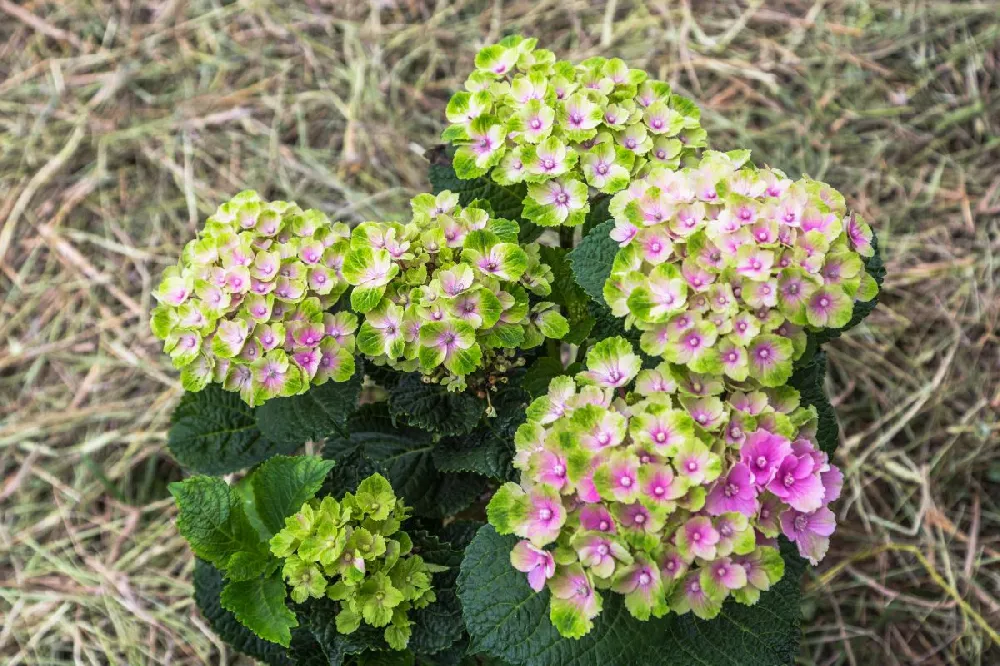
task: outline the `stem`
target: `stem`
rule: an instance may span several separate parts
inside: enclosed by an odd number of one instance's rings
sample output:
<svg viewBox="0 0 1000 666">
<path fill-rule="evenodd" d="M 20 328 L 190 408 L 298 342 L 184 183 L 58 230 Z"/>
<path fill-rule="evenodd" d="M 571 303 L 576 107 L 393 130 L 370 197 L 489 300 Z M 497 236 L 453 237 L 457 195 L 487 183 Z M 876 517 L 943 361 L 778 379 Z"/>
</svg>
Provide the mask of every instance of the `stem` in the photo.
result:
<svg viewBox="0 0 1000 666">
<path fill-rule="evenodd" d="M 559 239 L 560 247 L 568 250 L 574 248 L 575 231 L 576 231 L 575 227 L 566 227 L 564 226 L 559 228 Z"/>
</svg>

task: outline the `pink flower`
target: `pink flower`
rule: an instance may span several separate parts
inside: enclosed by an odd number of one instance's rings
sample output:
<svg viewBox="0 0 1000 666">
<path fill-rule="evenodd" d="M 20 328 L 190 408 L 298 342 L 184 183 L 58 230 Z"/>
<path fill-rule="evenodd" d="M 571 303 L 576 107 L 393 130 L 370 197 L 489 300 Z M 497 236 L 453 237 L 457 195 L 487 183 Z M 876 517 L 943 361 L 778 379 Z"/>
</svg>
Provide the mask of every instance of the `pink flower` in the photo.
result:
<svg viewBox="0 0 1000 666">
<path fill-rule="evenodd" d="M 792 451 L 791 446 L 787 439 L 758 428 L 747 436 L 740 452 L 740 459 L 749 469 L 752 473 L 757 486 L 765 486 L 771 482 L 777 472 L 779 466 Z"/>
<path fill-rule="evenodd" d="M 536 547 L 526 540 L 522 540 L 515 545 L 510 556 L 511 562 L 515 569 L 527 574 L 529 585 L 534 591 L 539 592 L 543 589 L 546 581 L 555 574 L 555 562 L 551 553 L 543 549 Z"/>
<path fill-rule="evenodd" d="M 801 511 L 814 511 L 821 506 L 824 493 L 823 485 L 818 474 L 814 473 L 815 465 L 814 459 L 808 455 L 787 455 L 778 468 L 774 477 L 767 485 L 768 490 L 795 509 Z"/>
<path fill-rule="evenodd" d="M 678 548 L 682 555 L 686 553 L 707 560 L 713 560 L 716 554 L 716 545 L 721 537 L 707 516 L 697 516 L 688 520 L 676 534 Z"/>
<path fill-rule="evenodd" d="M 528 493 L 528 512 L 519 532 L 539 546 L 552 542 L 558 537 L 560 530 L 566 519 L 566 511 L 558 496 L 551 491 L 544 493 L 538 492 L 534 489 Z"/>
<path fill-rule="evenodd" d="M 582 529 L 588 531 L 597 531 L 615 534 L 617 530 L 615 521 L 609 510 L 603 505 L 588 505 L 581 508 L 579 514 L 579 518 Z"/>
<path fill-rule="evenodd" d="M 824 507 L 810 513 L 793 510 L 785 511 L 781 516 L 781 523 L 782 531 L 786 537 L 795 542 L 801 555 L 815 565 L 825 556 L 829 546 L 829 538 L 835 530 L 836 524 L 835 516 L 829 508 Z"/>
<path fill-rule="evenodd" d="M 591 534 L 582 534 L 573 540 L 573 544 L 582 564 L 600 578 L 608 578 L 614 574 L 618 562 L 630 563 L 632 559 L 627 548 L 616 540 L 603 534 Z"/>
<path fill-rule="evenodd" d="M 727 512 L 737 512 L 749 517 L 755 515 L 758 509 L 757 491 L 754 485 L 754 477 L 748 466 L 743 463 L 737 463 L 730 471 L 728 475 L 716 483 L 706 498 L 705 509 L 710 515 L 717 516 Z"/>
</svg>

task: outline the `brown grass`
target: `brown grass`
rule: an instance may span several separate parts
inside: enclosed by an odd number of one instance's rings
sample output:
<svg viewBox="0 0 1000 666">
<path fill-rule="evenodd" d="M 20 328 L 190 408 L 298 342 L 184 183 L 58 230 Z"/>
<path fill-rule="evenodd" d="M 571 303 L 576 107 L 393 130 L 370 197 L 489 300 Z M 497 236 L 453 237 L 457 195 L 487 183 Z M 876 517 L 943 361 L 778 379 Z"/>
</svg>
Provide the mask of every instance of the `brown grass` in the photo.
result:
<svg viewBox="0 0 1000 666">
<path fill-rule="evenodd" d="M 147 327 L 151 285 L 216 204 L 245 186 L 315 207 L 346 221 L 402 215 L 409 197 L 427 187 L 422 151 L 436 143 L 447 98 L 466 75 L 476 48 L 514 30 L 535 36 L 565 58 L 615 54 L 649 70 L 700 102 L 716 147 L 750 146 L 758 161 L 825 179 L 840 188 L 880 233 L 890 270 L 883 302 L 865 326 L 831 345 L 831 390 L 845 433 L 839 461 L 849 477 L 838 510 L 842 524 L 826 562 L 808 579 L 802 664 L 1000 664 L 1000 614 L 1000 255 L 1000 3 L 916 0 L 724 2 L 533 0 L 435 2 L 424 0 L 253 2 L 142 0 L 0 1 L 0 615 L 0 661 L 7 665 L 235 663 L 199 618 L 190 599 L 191 556 L 175 531 L 164 485 L 181 474 L 164 450 L 165 428 L 180 387 Z"/>
</svg>

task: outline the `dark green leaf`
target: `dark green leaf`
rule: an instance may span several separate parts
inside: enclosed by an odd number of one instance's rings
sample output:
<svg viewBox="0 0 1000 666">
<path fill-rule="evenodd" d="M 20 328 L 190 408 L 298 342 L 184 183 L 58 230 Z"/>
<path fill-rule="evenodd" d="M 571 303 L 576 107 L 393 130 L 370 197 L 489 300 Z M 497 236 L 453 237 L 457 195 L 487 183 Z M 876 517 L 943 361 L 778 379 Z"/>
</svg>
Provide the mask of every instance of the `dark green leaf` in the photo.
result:
<svg viewBox="0 0 1000 666">
<path fill-rule="evenodd" d="M 589 295 L 591 300 L 603 305 L 605 303 L 603 295 L 604 285 L 611 273 L 614 259 L 620 249 L 617 243 L 609 235 L 614 226 L 613 221 L 608 221 L 596 226 L 568 256 L 576 282 Z"/>
<path fill-rule="evenodd" d="M 448 544 L 425 532 L 412 532 L 411 536 L 414 544 L 414 553 L 421 556 L 427 562 L 449 567 L 447 571 L 435 573 L 433 577 L 433 585 L 437 600 L 426 608 L 411 611 L 410 618 L 414 623 L 409 648 L 415 653 L 425 655 L 433 654 L 443 651 L 461 639 L 464 633 L 461 609 L 455 590 L 455 583 L 463 554 Z"/>
<path fill-rule="evenodd" d="M 230 646 L 252 658 L 272 666 L 308 666 L 304 663 L 291 661 L 281 646 L 261 639 L 239 622 L 231 612 L 222 607 L 220 597 L 224 584 L 222 573 L 205 560 L 197 559 L 195 563 L 194 576 L 194 599 L 201 612 L 214 632 Z"/>
<path fill-rule="evenodd" d="M 482 527 L 484 523 L 480 521 L 463 519 L 454 521 L 445 526 L 438 531 L 439 536 L 445 541 L 451 544 L 454 549 L 463 550 L 470 544 L 478 530 Z"/>
<path fill-rule="evenodd" d="M 210 385 L 202 391 L 195 393 L 185 393 L 173 414 L 171 427 L 168 434 L 168 445 L 175 458 L 184 466 L 200 474 L 221 475 L 247 468 L 273 455 L 293 453 L 297 443 L 278 443 L 263 436 L 257 426 L 253 409 L 243 402 L 238 394 L 224 391 L 217 385 Z"/>
<path fill-rule="evenodd" d="M 357 631 L 347 635 L 340 634 L 335 627 L 335 619 L 338 608 L 336 603 L 324 598 L 319 600 L 313 599 L 297 607 L 301 627 L 294 632 L 291 648 L 289 653 L 297 666 L 341 666 L 350 655 L 356 655 L 370 649 L 381 650 L 389 650 L 384 640 L 384 630 L 363 623 Z"/>
<path fill-rule="evenodd" d="M 361 389 L 364 373 L 360 359 L 354 377 L 345 382 L 329 381 L 319 386 L 313 387 L 304 393 L 296 396 L 271 399 L 256 409 L 257 424 L 261 432 L 268 438 L 274 441 L 299 445 L 309 441 L 319 441 L 331 435 L 344 432 L 347 419 L 356 408 Z"/>
<path fill-rule="evenodd" d="M 286 607 L 286 587 L 280 571 L 275 571 L 271 576 L 242 581 L 229 581 L 222 591 L 220 598 L 222 607 L 232 612 L 238 621 L 263 639 L 288 647 L 291 640 L 291 629 L 298 625 L 295 614 Z"/>
<path fill-rule="evenodd" d="M 417 515 L 437 518 L 442 518 L 453 515 L 467 508 L 474 502 L 482 497 L 487 490 L 488 486 L 486 478 L 474 473 L 460 473 L 440 474 L 435 471 L 437 481 L 432 486 L 427 494 L 423 496 L 411 496 L 406 498 L 409 504 L 411 501 Z"/>
<path fill-rule="evenodd" d="M 465 436 L 444 439 L 435 447 L 433 454 L 436 468 L 444 472 L 472 472 L 496 479 L 506 480 L 512 476 L 511 460 L 514 452 L 512 442 L 496 434 L 486 425 Z"/>
<path fill-rule="evenodd" d="M 609 207 L 611 200 L 611 196 L 602 194 L 591 199 L 589 211 L 582 229 L 583 236 L 587 236 L 595 227 L 609 220 L 612 220 L 612 215 L 610 214 Z"/>
<path fill-rule="evenodd" d="M 812 355 L 808 362 L 796 369 L 788 383 L 792 387 L 799 391 L 802 405 L 812 405 L 816 408 L 818 416 L 817 441 L 821 450 L 832 456 L 839 443 L 839 427 L 835 411 L 825 391 L 824 383 L 826 374 L 827 362 L 825 352 L 818 351 Z"/>
<path fill-rule="evenodd" d="M 419 429 L 401 425 L 395 428 L 383 404 L 365 410 L 365 419 L 359 419 L 357 424 L 361 428 L 352 430 L 346 437 L 331 437 L 327 441 L 323 457 L 338 461 L 346 460 L 363 461 L 385 475 L 392 485 L 397 495 L 406 499 L 407 503 L 425 505 L 429 502 L 428 498 L 439 492 L 440 476 L 433 463 L 432 454 L 434 443 L 430 434 Z"/>
<path fill-rule="evenodd" d="M 467 392 L 449 392 L 444 386 L 434 383 L 425 383 L 419 374 L 411 373 L 401 379 L 389 394 L 389 409 L 393 417 L 417 428 L 444 435 L 461 435 L 472 431 L 480 421 L 485 413 L 486 402 Z"/>
<path fill-rule="evenodd" d="M 278 456 L 267 461 L 254 470 L 251 476 L 251 483 L 257 514 L 270 536 L 280 531 L 284 526 L 285 518 L 295 514 L 305 502 L 314 497 L 321 486 L 327 474 L 335 465 L 333 461 L 311 456 L 300 456 L 296 457 Z"/>
<path fill-rule="evenodd" d="M 472 639 L 471 652 L 481 651 L 512 663 L 536 666 L 602 666 L 627 663 L 631 666 L 778 666 L 792 663 L 798 651 L 800 581 L 805 562 L 787 551 L 785 577 L 753 607 L 741 606 L 730 601 L 725 604 L 721 615 L 713 621 L 701 621 L 688 614 L 641 622 L 630 617 L 619 594 L 604 593 L 604 610 L 590 633 L 578 641 L 561 638 L 548 617 L 548 590 L 536 595 L 529 587 L 524 576 L 511 567 L 508 554 L 518 539 L 498 535 L 491 526 L 484 526 L 466 550 L 457 586 L 466 624 Z"/>
<path fill-rule="evenodd" d="M 560 361 L 551 357 L 543 357 L 536 360 L 527 370 L 521 383 L 522 387 L 532 398 L 536 398 L 547 393 L 551 380 L 558 376 L 574 374 L 564 367 Z"/>
<path fill-rule="evenodd" d="M 572 269 L 568 260 L 568 251 L 562 248 L 555 248 L 544 246 L 540 250 L 542 261 L 550 266 L 553 272 L 552 292 L 548 299 L 558 304 L 570 325 L 570 332 L 561 340 L 571 344 L 580 344 L 586 339 L 594 325 L 594 320 L 588 308 L 589 296 L 574 280 Z"/>
</svg>

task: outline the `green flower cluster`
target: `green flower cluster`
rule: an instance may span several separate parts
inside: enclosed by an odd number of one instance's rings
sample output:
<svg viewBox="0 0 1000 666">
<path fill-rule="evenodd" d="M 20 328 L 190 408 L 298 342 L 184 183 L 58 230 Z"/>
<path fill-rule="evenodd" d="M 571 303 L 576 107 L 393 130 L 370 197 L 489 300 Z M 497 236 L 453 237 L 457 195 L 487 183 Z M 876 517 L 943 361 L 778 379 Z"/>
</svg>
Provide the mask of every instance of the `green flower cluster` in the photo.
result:
<svg viewBox="0 0 1000 666">
<path fill-rule="evenodd" d="M 358 629 L 362 621 L 374 627 L 385 627 L 385 640 L 395 650 L 405 650 L 412 632 L 408 611 L 426 607 L 436 599 L 431 583 L 432 574 L 446 569 L 426 562 L 418 555 L 411 555 L 412 541 L 406 532 L 400 531 L 401 522 L 409 516 L 409 509 L 395 495 L 389 482 L 377 473 L 361 482 L 355 494 L 347 493 L 340 502 L 332 497 L 307 501 L 296 514 L 285 519 L 285 528 L 270 540 L 271 553 L 284 559 L 282 574 L 291 591 L 291 598 L 298 603 L 325 596 L 339 602 L 341 608 L 336 617 L 336 629 L 343 634 L 350 634 Z"/>
<path fill-rule="evenodd" d="M 456 391 L 466 388 L 466 376 L 481 367 L 500 372 L 510 365 L 517 350 L 536 347 L 547 338 L 562 338 L 570 328 L 554 303 L 537 300 L 550 294 L 553 276 L 550 267 L 542 262 L 538 244 L 519 245 L 517 223 L 493 217 L 475 202 L 464 208 L 458 206 L 458 196 L 445 190 L 437 195 L 421 194 L 412 200 L 413 219 L 409 224 L 366 222 L 353 229 L 342 275 L 353 288 L 350 305 L 364 317 L 357 338 L 358 350 L 376 362 L 404 372 L 418 371 Z"/>
<path fill-rule="evenodd" d="M 352 230 L 344 223 L 333 223 L 318 210 L 303 211 L 289 202 L 265 202 L 248 190 L 219 207 L 196 238 L 188 243 L 178 264 L 167 269 L 154 295 L 160 304 L 152 312 L 151 328 L 180 370 L 184 389 L 198 392 L 214 380 L 252 406 L 274 397 L 296 395 L 329 380 L 346 382 L 355 372 L 355 347 L 373 361 L 407 373 L 416 371 L 457 391 L 465 388 L 467 375 L 481 368 L 500 373 L 515 363 L 516 350 L 537 347 L 547 338 L 562 338 L 570 328 L 554 303 L 540 300 L 551 293 L 552 270 L 541 260 L 539 244 L 519 245 L 517 223 L 495 217 L 476 203 L 460 208 L 457 194 L 421 194 L 412 201 L 413 216 L 411 222 L 364 222 Z M 331 310 L 350 287 L 352 312 Z M 365 317 L 359 331 L 357 312 Z"/>
<path fill-rule="evenodd" d="M 295 395 L 329 380 L 344 381 L 355 373 L 353 332 L 358 323 L 351 313 L 328 314 L 348 287 L 338 272 L 348 250 L 349 229 L 344 223 L 333 223 L 319 210 L 303 210 L 293 203 L 281 201 L 265 202 L 253 191 L 243 191 L 218 208 L 195 239 L 188 242 L 177 265 L 168 268 L 153 295 L 159 303 L 152 313 L 151 328 L 181 372 L 181 382 L 187 391 L 199 391 L 214 380 L 255 406 L 273 397 Z"/>
<path fill-rule="evenodd" d="M 645 71 L 630 68 L 620 59 L 591 58 L 575 65 L 568 61 L 556 61 L 552 51 L 535 48 L 537 40 L 513 36 L 481 50 L 475 59 L 476 69 L 467 79 L 464 90 L 453 95 L 445 111 L 450 124 L 442 139 L 457 146 L 454 161 L 455 175 L 466 180 L 489 174 L 499 184 L 527 183 L 524 216 L 542 226 L 581 224 L 589 211 L 589 191 L 611 194 L 622 190 L 651 164 L 675 169 L 706 143 L 706 132 L 700 126 L 700 111 L 691 100 L 672 94 L 669 84 L 649 78 Z"/>
</svg>

